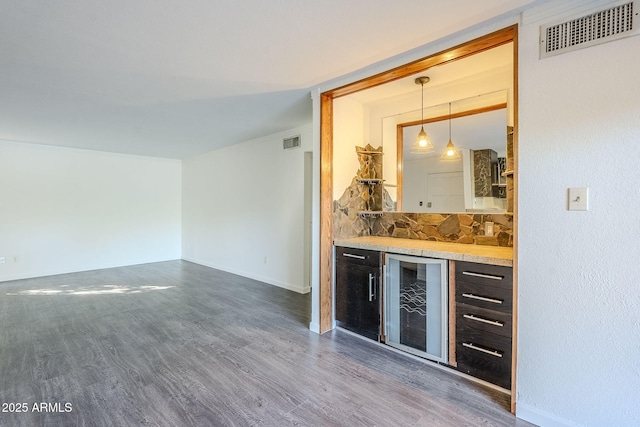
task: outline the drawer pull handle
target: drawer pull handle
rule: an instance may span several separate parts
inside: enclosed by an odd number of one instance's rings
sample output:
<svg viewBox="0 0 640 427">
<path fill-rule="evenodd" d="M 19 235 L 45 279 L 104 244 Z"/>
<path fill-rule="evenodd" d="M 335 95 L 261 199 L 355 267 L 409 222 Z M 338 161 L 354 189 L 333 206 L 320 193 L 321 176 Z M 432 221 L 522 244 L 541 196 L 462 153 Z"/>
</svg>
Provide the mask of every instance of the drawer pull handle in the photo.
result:
<svg viewBox="0 0 640 427">
<path fill-rule="evenodd" d="M 463 271 L 462 274 L 464 275 L 477 277 L 495 280 L 501 280 L 505 277 L 499 276 L 486 274 L 471 272 L 467 271 Z"/>
<path fill-rule="evenodd" d="M 504 323 L 497 321 L 490 320 L 474 316 L 475 315 L 464 314 L 463 317 L 472 320 L 485 323 L 496 326 L 500 327 L 504 327 Z"/>
<path fill-rule="evenodd" d="M 479 296 L 473 294 L 467 293 L 463 293 L 462 296 L 467 298 L 474 299 L 497 304 L 501 304 L 504 302 L 501 300 L 490 298 Z"/>
<path fill-rule="evenodd" d="M 369 302 L 372 302 L 374 297 L 375 297 L 375 288 L 373 285 L 374 280 L 375 278 L 373 274 L 371 273 L 369 273 L 369 279 L 368 283 L 369 287 Z"/>
<path fill-rule="evenodd" d="M 347 257 L 352 258 L 363 260 L 367 257 L 363 256 L 357 255 L 347 253 L 343 253 L 343 256 Z"/>
<path fill-rule="evenodd" d="M 475 345 L 472 343 L 463 343 L 462 345 L 465 347 L 473 349 L 493 356 L 502 358 L 503 354 L 499 352 L 491 350 L 486 349 Z"/>
</svg>

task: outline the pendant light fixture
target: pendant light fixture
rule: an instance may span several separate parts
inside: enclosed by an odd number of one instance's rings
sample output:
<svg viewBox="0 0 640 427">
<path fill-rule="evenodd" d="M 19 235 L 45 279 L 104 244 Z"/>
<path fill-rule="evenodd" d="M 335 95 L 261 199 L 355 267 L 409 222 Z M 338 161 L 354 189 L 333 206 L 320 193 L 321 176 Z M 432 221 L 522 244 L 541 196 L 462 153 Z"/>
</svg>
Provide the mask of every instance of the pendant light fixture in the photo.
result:
<svg viewBox="0 0 640 427">
<path fill-rule="evenodd" d="M 451 136 L 451 103 L 449 103 L 449 140 L 445 149 L 441 156 L 441 160 L 448 161 L 453 161 L 461 159 L 460 153 L 456 149 L 452 141 Z"/>
<path fill-rule="evenodd" d="M 415 83 L 421 85 L 421 129 L 415 142 L 412 146 L 410 150 L 411 154 L 425 154 L 430 153 L 435 151 L 434 147 L 424 129 L 424 84 L 429 82 L 430 78 L 426 76 L 422 76 L 415 79 Z"/>
</svg>

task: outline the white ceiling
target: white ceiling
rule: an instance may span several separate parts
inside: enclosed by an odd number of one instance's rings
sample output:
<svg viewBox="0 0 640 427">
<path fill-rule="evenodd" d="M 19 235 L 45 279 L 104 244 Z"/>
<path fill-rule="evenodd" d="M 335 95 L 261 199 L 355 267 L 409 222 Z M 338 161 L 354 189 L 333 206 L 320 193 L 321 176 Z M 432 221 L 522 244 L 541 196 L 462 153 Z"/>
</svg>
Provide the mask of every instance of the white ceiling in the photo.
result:
<svg viewBox="0 0 640 427">
<path fill-rule="evenodd" d="M 462 0 L 445 2 L 433 0 L 329 0 L 321 1 L 275 0 L 211 1 L 143 0 L 75 1 L 0 0 L 0 140 L 55 145 L 180 159 L 309 123 L 312 115 L 309 88 L 384 59 L 541 0 Z"/>
</svg>

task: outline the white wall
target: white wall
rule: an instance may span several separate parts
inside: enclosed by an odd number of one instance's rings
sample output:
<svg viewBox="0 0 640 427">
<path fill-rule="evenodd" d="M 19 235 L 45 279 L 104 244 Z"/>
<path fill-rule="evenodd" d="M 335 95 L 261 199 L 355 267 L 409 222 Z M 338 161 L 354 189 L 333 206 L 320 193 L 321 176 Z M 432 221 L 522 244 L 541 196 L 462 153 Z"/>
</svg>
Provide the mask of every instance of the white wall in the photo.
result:
<svg viewBox="0 0 640 427">
<path fill-rule="evenodd" d="M 0 142 L 0 257 L 5 257 L 5 263 L 0 265 L 0 281 L 175 259 L 180 259 L 181 214 L 180 209 L 181 187 L 181 166 L 179 161 L 18 143 Z"/>
<path fill-rule="evenodd" d="M 357 146 L 363 147 L 369 143 L 365 138 L 364 133 L 365 121 L 365 111 L 362 104 L 348 97 L 334 99 L 333 106 L 333 115 L 334 119 L 333 130 L 333 200 L 338 200 L 356 175 L 359 168 L 359 163 L 355 148 Z M 373 146 L 377 148 L 381 143 Z"/>
<path fill-rule="evenodd" d="M 438 210 L 427 209 L 427 186 L 428 174 L 435 173 L 440 173 L 463 172 L 463 166 L 462 161 L 444 162 L 440 160 L 440 156 L 436 155 L 417 159 L 406 160 L 403 166 L 404 182 L 406 183 L 403 188 L 403 211 L 410 212 L 442 212 Z M 423 206 L 418 205 L 421 200 L 423 202 Z"/>
<path fill-rule="evenodd" d="M 310 291 L 308 281 L 304 276 L 304 163 L 304 152 L 312 150 L 311 125 L 213 151 L 184 161 L 183 166 L 183 230 L 182 251 L 184 259 L 303 293 Z M 283 151 L 282 138 L 300 135 L 302 147 Z"/>
<path fill-rule="evenodd" d="M 518 415 L 542 425 L 622 426 L 640 426 L 640 406 L 637 401 L 640 390 L 640 223 L 637 218 L 640 207 L 640 85 L 637 80 L 640 73 L 640 37 L 634 37 L 542 60 L 538 60 L 538 26 L 543 22 L 534 22 L 520 29 L 519 171 L 519 289 L 517 407 Z M 590 188 L 590 210 L 586 212 L 567 211 L 567 188 L 583 186 Z"/>
<path fill-rule="evenodd" d="M 321 104 L 320 100 L 321 94 L 319 87 L 311 90 L 312 106 L 312 125 L 311 132 L 312 142 L 313 162 L 312 203 L 312 228 L 311 232 L 312 244 L 311 275 L 311 320 L 309 324 L 309 329 L 314 332 L 319 333 L 320 329 L 320 315 L 319 311 L 320 305 L 319 285 L 320 281 L 320 254 L 321 246 L 320 242 L 321 238 L 320 233 L 320 212 L 321 204 L 320 183 L 321 167 L 320 142 L 321 136 L 320 134 Z"/>
</svg>

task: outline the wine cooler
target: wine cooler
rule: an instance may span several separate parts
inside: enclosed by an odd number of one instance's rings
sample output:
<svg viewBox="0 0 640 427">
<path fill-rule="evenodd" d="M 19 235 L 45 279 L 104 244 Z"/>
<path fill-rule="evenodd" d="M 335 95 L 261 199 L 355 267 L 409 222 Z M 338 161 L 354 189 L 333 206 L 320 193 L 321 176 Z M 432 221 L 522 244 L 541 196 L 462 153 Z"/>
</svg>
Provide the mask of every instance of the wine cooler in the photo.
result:
<svg viewBox="0 0 640 427">
<path fill-rule="evenodd" d="M 384 290 L 385 320 L 384 328 L 386 337 L 386 344 L 421 357 L 440 362 L 447 363 L 448 317 L 448 264 L 446 260 L 391 254 L 386 253 L 386 270 Z"/>
</svg>

